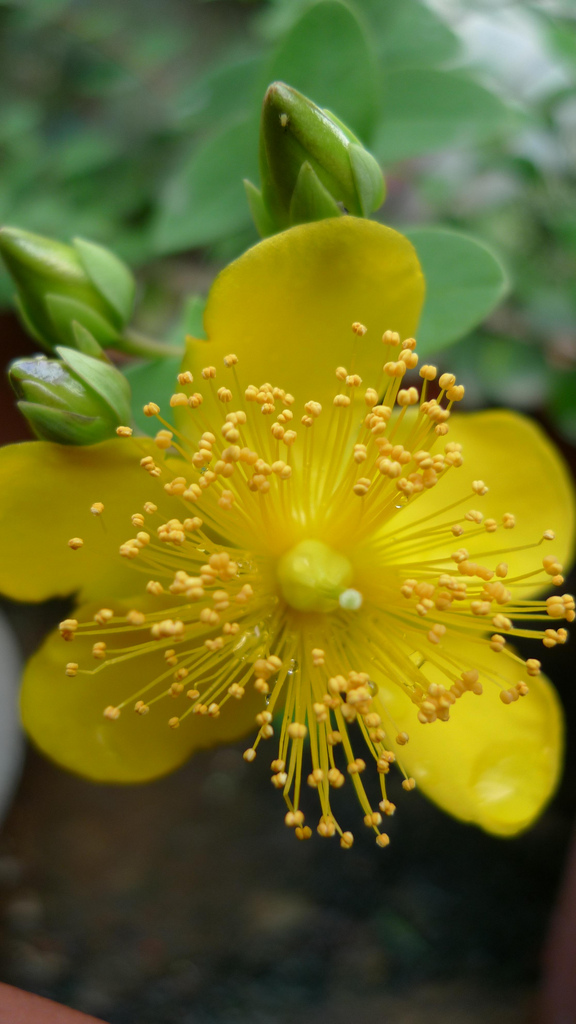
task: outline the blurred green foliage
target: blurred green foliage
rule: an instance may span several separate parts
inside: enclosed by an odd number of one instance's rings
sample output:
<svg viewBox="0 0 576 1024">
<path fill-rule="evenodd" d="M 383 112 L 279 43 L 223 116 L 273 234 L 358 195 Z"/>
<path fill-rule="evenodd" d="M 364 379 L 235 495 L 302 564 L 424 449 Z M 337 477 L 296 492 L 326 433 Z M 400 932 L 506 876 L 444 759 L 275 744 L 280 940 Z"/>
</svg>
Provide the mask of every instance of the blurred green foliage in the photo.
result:
<svg viewBox="0 0 576 1024">
<path fill-rule="evenodd" d="M 200 250 L 201 267 L 231 259 L 256 240 L 242 183 L 244 177 L 257 181 L 259 112 L 267 83 L 280 78 L 336 114 L 381 161 L 388 181 L 388 199 L 378 217 L 410 233 L 429 279 L 420 341 L 427 356 L 465 336 L 449 355 L 477 403 L 510 402 L 528 410 L 547 405 L 559 429 L 576 440 L 576 10 L 573 4 L 528 2 L 510 12 L 476 0 L 264 0 L 252 3 L 217 0 L 130 0 L 4 0 L 0 5 L 0 79 L 5 100 L 0 135 L 0 215 L 3 222 L 61 238 L 80 235 L 109 246 L 133 266 L 146 267 L 147 299 L 141 315 L 156 323 L 167 308 L 165 274 L 158 258 Z M 130 370 L 145 391 L 155 363 Z M 7 301 L 12 291 L 7 276 L 0 275 L 0 300 Z M 512 288 L 505 304 L 495 313 L 509 282 Z"/>
</svg>

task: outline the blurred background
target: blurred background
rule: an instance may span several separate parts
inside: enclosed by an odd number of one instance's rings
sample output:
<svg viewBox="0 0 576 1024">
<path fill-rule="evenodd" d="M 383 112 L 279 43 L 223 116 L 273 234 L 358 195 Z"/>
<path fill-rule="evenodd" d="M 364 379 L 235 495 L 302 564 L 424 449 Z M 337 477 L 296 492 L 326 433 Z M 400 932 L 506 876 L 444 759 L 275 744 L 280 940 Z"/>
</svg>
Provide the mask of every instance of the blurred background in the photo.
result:
<svg viewBox="0 0 576 1024">
<path fill-rule="evenodd" d="M 256 241 L 241 178 L 257 179 L 258 118 L 268 82 L 281 78 L 342 119 L 383 164 L 389 195 L 376 217 L 411 234 L 432 286 L 422 337 L 427 359 L 454 371 L 467 387 L 467 408 L 508 404 L 538 417 L 576 468 L 576 93 L 576 3 L 572 0 L 349 0 L 244 0 L 0 0 L 0 221 L 66 240 L 78 234 L 110 247 L 134 268 L 139 282 L 138 327 L 174 342 L 197 322 L 199 303 L 220 267 Z M 0 833 L 0 979 L 122 1024 L 298 1024 L 369 1022 L 389 1015 L 397 1024 L 476 1023 L 528 1024 L 535 1020 L 543 947 L 576 809 L 574 725 L 561 793 L 537 826 L 523 837 L 503 842 L 450 821 L 417 794 L 399 796 L 390 850 L 378 852 L 369 836 L 344 853 L 326 843 L 295 844 L 263 765 L 246 766 L 235 747 L 202 754 L 175 776 L 142 789 L 109 791 L 67 776 L 29 751 L 15 800 Z M 2 605 L 27 655 L 67 610 L 63 603 L 33 608 Z M 0 272 L 0 321 L 4 361 L 37 349 L 15 320 L 9 276 Z M 544 660 L 574 724 L 576 714 L 570 646 Z M 7 385 L 2 393 L 1 442 L 29 437 Z M 130 370 L 136 399 L 156 368 L 141 363 Z"/>
</svg>

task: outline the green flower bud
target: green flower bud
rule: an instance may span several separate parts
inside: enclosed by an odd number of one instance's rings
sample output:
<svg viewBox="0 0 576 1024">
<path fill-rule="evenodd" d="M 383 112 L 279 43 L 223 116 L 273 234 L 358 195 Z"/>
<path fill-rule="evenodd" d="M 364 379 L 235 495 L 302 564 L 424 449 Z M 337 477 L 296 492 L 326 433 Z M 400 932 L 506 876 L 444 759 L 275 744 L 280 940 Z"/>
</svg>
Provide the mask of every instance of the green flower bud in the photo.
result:
<svg viewBox="0 0 576 1024">
<path fill-rule="evenodd" d="M 133 277 L 126 265 L 107 249 L 80 238 L 74 239 L 72 246 L 19 229 L 5 227 L 0 230 L 0 253 L 17 289 L 16 301 L 26 329 L 39 344 L 51 352 L 60 344 L 77 347 L 73 322 L 88 330 L 99 345 L 114 346 L 120 339 L 121 333 L 132 313 L 135 286 Z"/>
<path fill-rule="evenodd" d="M 378 163 L 347 127 L 328 111 L 322 110 L 300 93 L 279 81 L 269 86 L 262 107 L 260 142 L 260 165 L 261 191 L 250 182 L 244 182 L 253 219 L 261 235 L 266 236 L 296 224 L 346 214 L 367 217 L 383 203 L 385 192 L 384 180 Z"/>
<path fill-rule="evenodd" d="M 131 419 L 130 400 L 130 387 L 125 377 L 110 363 L 64 347 L 58 347 L 59 360 L 49 359 L 43 355 L 15 360 L 9 368 L 9 377 L 12 387 L 19 399 L 18 406 L 38 438 L 64 444 L 88 445 L 114 437 L 117 426 L 129 423 Z"/>
</svg>

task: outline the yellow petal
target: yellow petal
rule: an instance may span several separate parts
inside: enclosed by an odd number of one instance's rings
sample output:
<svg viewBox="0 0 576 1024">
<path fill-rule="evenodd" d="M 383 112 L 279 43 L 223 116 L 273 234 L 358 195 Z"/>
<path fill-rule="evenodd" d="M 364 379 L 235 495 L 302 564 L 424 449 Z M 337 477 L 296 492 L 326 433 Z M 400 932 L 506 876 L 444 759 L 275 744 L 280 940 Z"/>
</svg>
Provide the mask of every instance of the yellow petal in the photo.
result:
<svg viewBox="0 0 576 1024">
<path fill-rule="evenodd" d="M 8 446 L 0 450 L 0 531 L 3 541 L 0 563 L 0 591 L 18 600 L 35 601 L 74 592 L 105 593 L 108 588 L 113 595 L 141 589 L 142 579 L 118 553 L 119 545 L 136 534 L 129 518 L 133 512 L 141 512 L 145 500 L 154 500 L 163 487 L 139 466 L 140 450 L 135 440 L 119 439 L 88 447 L 61 446 L 45 442 L 34 442 Z M 78 536 L 85 542 L 79 550 L 69 549 L 67 541 Z M 94 502 L 102 502 L 105 507 L 101 516 L 94 516 L 89 509 Z"/>
<path fill-rule="evenodd" d="M 460 442 L 463 446 L 464 465 L 457 469 L 450 469 L 438 484 L 391 521 L 389 528 L 397 529 L 437 511 L 467 495 L 469 500 L 438 520 L 449 523 L 470 509 L 476 509 L 501 523 L 504 513 L 514 513 L 517 526 L 505 531 L 500 524 L 496 534 L 481 533 L 476 539 L 466 540 L 466 530 L 475 528 L 472 523 L 464 523 L 465 533 L 455 540 L 447 530 L 441 542 L 419 550 L 419 560 L 443 556 L 464 545 L 473 559 L 487 551 L 507 549 L 498 559 L 508 563 L 510 577 L 542 568 L 542 557 L 552 554 L 568 569 L 573 556 L 575 525 L 575 492 L 569 471 L 560 453 L 540 427 L 527 417 L 511 411 L 496 410 L 471 414 L 454 413 L 450 421 L 450 431 L 445 440 Z M 537 543 L 548 528 L 557 534 L 553 542 L 545 541 L 538 547 L 514 552 L 509 549 Z M 548 579 L 543 573 L 534 586 L 523 589 L 522 596 L 529 597 L 547 587 Z M 485 496 L 477 496 L 471 489 L 474 480 L 483 480 L 490 489 Z M 487 556 L 490 567 L 494 560 Z M 429 519 L 431 527 L 437 524 Z"/>
<path fill-rule="evenodd" d="M 191 346 L 184 365 L 195 373 L 208 364 L 217 367 L 217 383 L 228 385 L 234 391 L 232 375 L 223 367 L 223 357 L 234 352 L 239 358 L 238 372 L 243 387 L 268 382 L 296 396 L 299 406 L 311 399 L 326 403 L 335 392 L 335 370 L 340 364 L 350 369 L 353 338 L 351 324 L 361 321 L 369 332 L 358 340 L 354 372 L 361 374 L 367 386 L 375 383 L 389 353 L 380 342 L 384 330 L 398 331 L 403 339 L 414 334 L 423 300 L 424 282 L 415 251 L 406 238 L 389 228 L 367 220 L 346 217 L 302 225 L 262 241 L 221 272 L 211 290 L 205 314 L 208 343 L 196 341 Z"/>
<path fill-rule="evenodd" d="M 415 707 L 398 687 L 382 684 L 379 688 L 379 698 L 399 729 L 408 733 L 411 738 L 406 746 L 394 748 L 399 761 L 424 794 L 454 817 L 477 825 L 494 834 L 510 836 L 526 828 L 536 819 L 555 790 L 561 768 L 563 747 L 563 718 L 556 691 L 544 677 L 527 678 L 522 666 L 501 654 L 458 640 L 442 644 L 464 669 L 478 668 L 484 689 L 482 696 L 465 693 L 451 710 L 450 721 L 423 725 L 417 721 Z M 504 705 L 499 698 L 497 686 L 487 677 L 486 672 L 504 674 L 508 687 L 523 679 L 529 683 L 529 694 L 510 705 Z M 438 670 L 426 663 L 423 670 L 431 682 L 447 683 Z"/>
<path fill-rule="evenodd" d="M 68 643 L 63 641 L 58 632 L 53 632 L 29 662 L 24 677 L 21 698 L 22 719 L 29 736 L 41 751 L 64 768 L 98 782 L 115 783 L 143 782 L 169 773 L 185 761 L 193 751 L 219 743 L 231 742 L 254 728 L 254 716 L 261 708 L 262 698 L 251 691 L 240 701 L 230 699 L 217 719 L 190 714 L 175 730 L 168 726 L 169 718 L 183 714 L 191 705 L 185 694 L 175 699 L 168 697 L 154 704 L 146 716 L 135 714 L 132 701 L 114 722 L 103 717 L 104 707 L 118 704 L 166 669 L 162 651 L 116 665 L 110 664 L 94 675 L 79 674 L 71 679 L 64 673 L 66 662 L 75 661 L 83 667 L 102 664 L 91 659 L 91 647 L 96 637 L 79 637 Z M 90 619 L 99 606 L 93 604 L 77 609 L 78 621 Z"/>
</svg>

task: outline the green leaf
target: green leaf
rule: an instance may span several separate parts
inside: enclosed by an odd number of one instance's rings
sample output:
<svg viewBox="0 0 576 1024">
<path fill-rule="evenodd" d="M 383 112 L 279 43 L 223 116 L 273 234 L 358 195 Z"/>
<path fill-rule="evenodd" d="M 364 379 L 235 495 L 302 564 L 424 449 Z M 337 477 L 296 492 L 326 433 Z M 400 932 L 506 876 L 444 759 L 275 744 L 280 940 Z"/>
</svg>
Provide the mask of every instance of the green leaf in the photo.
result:
<svg viewBox="0 0 576 1024">
<path fill-rule="evenodd" d="M 279 44 L 267 67 L 264 87 L 271 81 L 282 80 L 301 92 L 319 106 L 333 109 L 337 116 L 366 143 L 371 139 L 377 116 L 377 98 L 378 92 L 376 59 L 364 29 L 351 9 L 339 0 L 321 0 L 307 9 Z"/>
<path fill-rule="evenodd" d="M 203 317 L 206 304 L 206 297 L 196 294 L 187 296 L 175 326 L 170 331 L 169 340 L 175 344 L 184 344 L 185 335 L 191 335 L 198 339 L 206 339 L 203 323 Z"/>
<path fill-rule="evenodd" d="M 110 305 L 120 319 L 120 325 L 125 324 L 131 317 L 134 303 L 135 281 L 128 267 L 109 250 L 99 245 L 81 238 L 74 238 L 73 243 L 85 270 L 95 287 Z"/>
<path fill-rule="evenodd" d="M 422 69 L 394 71 L 386 77 L 383 116 L 378 126 L 372 148 L 386 165 L 454 145 L 462 146 L 487 140 L 501 134 L 510 125 L 511 113 L 498 97 L 461 73 Z"/>
<path fill-rule="evenodd" d="M 572 443 L 576 443 L 576 371 L 568 371 L 563 373 L 556 373 L 553 378 L 552 390 L 550 404 L 550 412 L 557 429 Z"/>
<path fill-rule="evenodd" d="M 212 136 L 192 152 L 186 155 L 166 185 L 153 231 L 155 250 L 160 253 L 176 252 L 210 244 L 229 234 L 246 227 L 250 222 L 250 213 L 243 186 L 243 177 L 256 178 L 258 173 L 258 123 L 255 117 L 226 128 Z"/>
<path fill-rule="evenodd" d="M 418 334 L 418 349 L 421 355 L 436 351 L 454 342 L 480 323 L 503 300 L 509 286 L 505 270 L 495 254 L 488 246 L 472 237 L 442 228 L 409 228 L 405 233 L 415 247 L 426 279 L 426 297 Z"/>
<path fill-rule="evenodd" d="M 262 57 L 251 57 L 234 60 L 228 55 L 223 63 L 209 69 L 203 76 L 194 79 L 190 86 L 183 88 L 179 95 L 174 96 L 174 108 L 172 116 L 177 123 L 183 121 L 195 131 L 208 131 L 215 125 L 223 123 L 233 117 L 247 116 L 251 109 L 256 109 L 261 98 L 258 89 L 258 83 L 262 73 Z"/>
<path fill-rule="evenodd" d="M 150 436 L 154 436 L 158 429 L 158 421 L 153 417 L 146 417 L 142 410 L 144 405 L 152 401 L 160 406 L 162 416 L 169 422 L 173 423 L 172 410 L 169 404 L 171 396 L 175 391 L 181 359 L 177 358 L 167 358 L 160 360 L 147 361 L 128 367 L 125 373 L 132 390 L 132 414 L 134 422 L 139 429 Z"/>
<path fill-rule="evenodd" d="M 545 403 L 549 386 L 549 377 L 544 353 L 540 346 L 523 342 L 507 337 L 490 337 L 482 339 L 477 351 L 476 371 L 479 375 L 488 398 L 494 403 L 528 410 L 540 407 Z"/>
<path fill-rule="evenodd" d="M 379 62 L 388 70 L 404 67 L 435 67 L 452 60 L 459 55 L 460 45 L 457 37 L 443 20 L 424 3 L 414 0 L 358 0 L 358 5 L 365 14 L 371 28 L 371 38 L 376 49 Z"/>
</svg>

